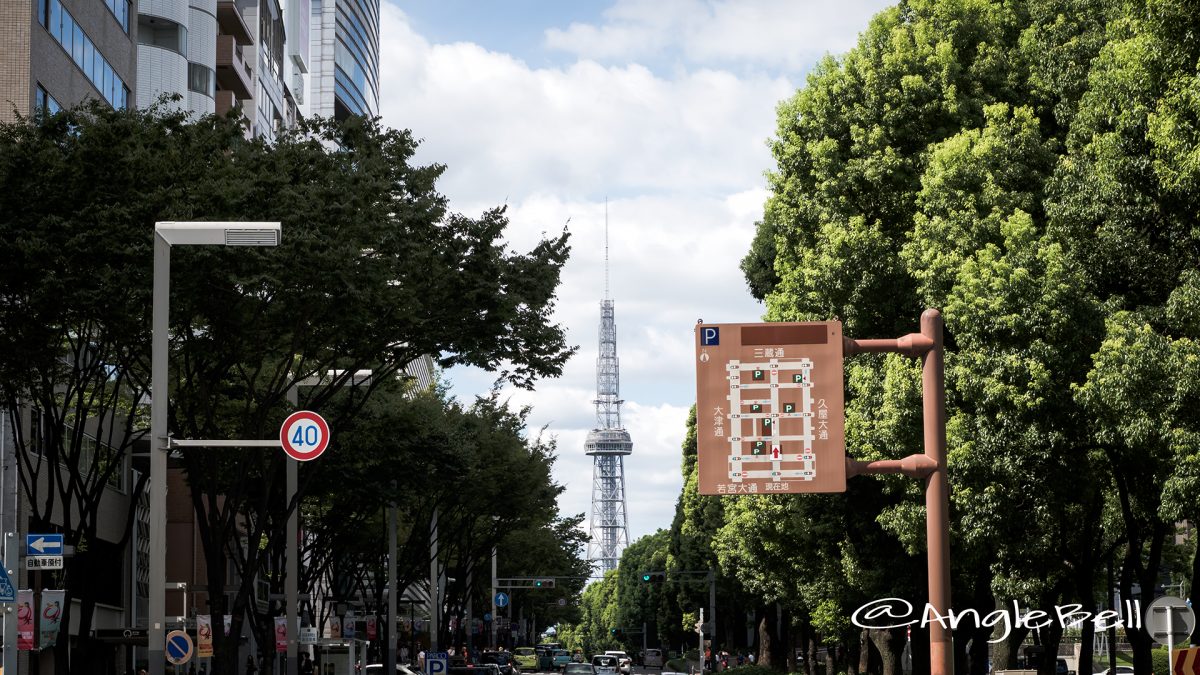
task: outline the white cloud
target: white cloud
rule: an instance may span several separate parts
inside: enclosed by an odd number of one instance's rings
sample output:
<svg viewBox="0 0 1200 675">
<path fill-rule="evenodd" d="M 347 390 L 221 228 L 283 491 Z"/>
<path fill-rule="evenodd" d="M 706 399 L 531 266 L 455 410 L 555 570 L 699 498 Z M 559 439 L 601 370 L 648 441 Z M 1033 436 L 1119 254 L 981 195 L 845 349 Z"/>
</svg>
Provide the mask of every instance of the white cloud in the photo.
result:
<svg viewBox="0 0 1200 675">
<path fill-rule="evenodd" d="M 858 33 L 866 28 L 869 18 L 888 4 L 875 0 L 851 0 L 838 3 L 789 0 L 619 0 L 603 13 L 603 24 L 573 23 L 565 29 L 551 28 L 545 31 L 545 46 L 582 57 L 601 60 L 653 59 L 671 50 L 678 50 L 688 62 L 709 65 L 742 64 L 803 69 L 825 53 L 841 53 L 853 46 Z"/>
<path fill-rule="evenodd" d="M 605 195 L 609 195 L 610 293 L 615 301 L 624 421 L 635 445 L 625 464 L 630 527 L 633 538 L 670 526 L 680 486 L 680 451 L 687 412 L 694 398 L 693 328 L 698 318 L 713 322 L 756 321 L 763 310 L 749 295 L 738 265 L 749 246 L 767 194 L 763 172 L 773 165 L 765 141 L 774 134 L 776 103 L 792 94 L 813 53 L 846 49 L 880 3 L 767 1 L 617 0 L 599 24 L 547 29 L 546 45 L 580 55 L 579 61 L 543 68 L 467 41 L 435 45 L 414 30 L 404 12 L 389 2 L 382 3 L 381 106 L 384 121 L 424 139 L 416 161 L 448 166 L 439 187 L 456 211 L 470 214 L 498 204 L 509 204 L 508 241 L 515 250 L 528 250 L 544 233 L 557 234 L 570 219 L 573 253 L 563 272 L 555 316 L 580 350 L 559 379 L 541 381 L 534 392 L 506 392 L 514 405 L 531 405 L 530 433 L 545 427 L 559 442 L 555 478 L 567 487 L 559 506 L 567 514 L 589 511 L 593 460 L 584 454 L 584 439 L 593 426 L 599 302 L 604 294 Z M 449 373 L 460 399 L 487 391 L 494 377 L 469 368 Z M 676 55 L 678 64 L 667 73 L 635 61 L 635 56 Z"/>
<path fill-rule="evenodd" d="M 389 36 L 382 45 L 383 117 L 392 126 L 409 128 L 424 141 L 418 158 L 446 163 L 449 168 L 440 188 L 460 205 L 495 205 L 536 193 L 571 198 L 610 194 L 725 192 L 744 189 L 748 180 L 757 185 L 770 158 L 765 142 L 774 129 L 774 104 L 794 91 L 787 78 L 762 75 L 740 78 L 726 72 L 701 68 L 667 80 L 636 63 L 607 66 L 586 59 L 564 67 L 533 68 L 512 57 L 468 43 L 430 44 L 414 33 L 403 12 L 387 2 L 382 7 L 382 34 Z"/>
</svg>

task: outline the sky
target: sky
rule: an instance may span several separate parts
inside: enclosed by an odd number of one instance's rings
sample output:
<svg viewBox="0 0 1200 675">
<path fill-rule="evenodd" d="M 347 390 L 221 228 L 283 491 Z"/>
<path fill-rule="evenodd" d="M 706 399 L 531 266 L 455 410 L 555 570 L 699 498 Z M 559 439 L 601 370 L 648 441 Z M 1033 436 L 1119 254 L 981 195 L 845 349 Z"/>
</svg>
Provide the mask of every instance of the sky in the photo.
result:
<svg viewBox="0 0 1200 675">
<path fill-rule="evenodd" d="M 588 431 L 596 426 L 594 404 L 600 302 L 605 294 L 605 237 L 607 212 L 609 293 L 615 304 L 623 423 L 635 444 L 624 465 L 630 540 L 670 527 L 682 482 L 680 463 L 687 413 L 695 398 L 693 328 L 698 320 L 723 323 L 760 321 L 765 308 L 750 295 L 740 268 L 768 195 L 765 174 L 774 167 L 768 144 L 776 128 L 776 105 L 794 94 L 822 56 L 847 52 L 873 15 L 891 3 L 874 0 L 383 0 L 381 7 L 381 116 L 387 126 L 409 129 L 422 143 L 414 161 L 448 166 L 438 186 L 454 211 L 474 216 L 493 206 L 508 205 L 508 243 L 514 251 L 528 251 L 542 236 L 570 230 L 573 254 L 563 271 L 554 317 L 579 350 L 559 378 L 540 381 L 533 391 L 504 391 L 513 406 L 531 406 L 528 429 L 557 439 L 556 481 L 566 488 L 559 501 L 562 514 L 590 513 L 593 462 L 582 450 Z M 494 375 L 458 367 L 446 373 L 455 396 L 466 403 L 491 389 Z"/>
</svg>

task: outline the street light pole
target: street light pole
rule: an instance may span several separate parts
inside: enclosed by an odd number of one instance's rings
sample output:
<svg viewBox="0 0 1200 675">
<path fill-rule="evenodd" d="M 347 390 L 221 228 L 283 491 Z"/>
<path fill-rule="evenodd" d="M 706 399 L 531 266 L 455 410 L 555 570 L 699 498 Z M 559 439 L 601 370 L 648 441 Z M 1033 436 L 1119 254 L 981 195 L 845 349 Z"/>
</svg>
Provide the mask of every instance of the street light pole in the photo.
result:
<svg viewBox="0 0 1200 675">
<path fill-rule="evenodd" d="M 165 669 L 166 513 L 167 460 L 169 449 L 168 413 L 169 395 L 168 375 L 169 283 L 171 246 L 179 245 L 277 246 L 280 238 L 280 223 L 233 223 L 221 222 L 199 223 L 156 222 L 155 228 L 153 259 L 152 316 L 151 408 L 149 561 L 148 662 L 150 675 L 164 675 Z"/>
</svg>

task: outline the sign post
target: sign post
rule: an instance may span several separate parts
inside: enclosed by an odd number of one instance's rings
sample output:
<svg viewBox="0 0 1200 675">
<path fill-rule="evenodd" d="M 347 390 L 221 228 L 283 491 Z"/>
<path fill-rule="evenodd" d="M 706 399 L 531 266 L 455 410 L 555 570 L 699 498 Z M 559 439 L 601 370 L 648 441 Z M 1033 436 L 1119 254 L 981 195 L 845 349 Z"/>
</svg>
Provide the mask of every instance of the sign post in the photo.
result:
<svg viewBox="0 0 1200 675">
<path fill-rule="evenodd" d="M 848 339 L 841 335 L 841 323 L 700 324 L 696 325 L 699 493 L 704 494 L 765 494 L 821 492 L 844 492 L 847 477 L 865 474 L 902 474 L 925 481 L 926 498 L 929 605 L 943 617 L 950 611 L 948 487 L 946 463 L 943 321 L 940 311 L 929 308 L 921 314 L 920 332 L 891 339 Z M 844 456 L 843 357 L 863 353 L 890 353 L 922 359 L 924 452 L 897 460 L 857 461 Z M 930 622 L 930 675 L 953 675 L 952 632 L 939 621 Z"/>
</svg>

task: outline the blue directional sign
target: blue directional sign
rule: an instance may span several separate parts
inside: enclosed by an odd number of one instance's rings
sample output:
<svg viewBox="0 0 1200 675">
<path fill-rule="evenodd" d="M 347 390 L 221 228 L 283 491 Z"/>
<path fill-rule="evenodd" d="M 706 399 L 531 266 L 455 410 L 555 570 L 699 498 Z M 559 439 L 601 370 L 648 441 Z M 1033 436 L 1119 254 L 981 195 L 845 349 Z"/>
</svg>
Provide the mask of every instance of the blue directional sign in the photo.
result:
<svg viewBox="0 0 1200 675">
<path fill-rule="evenodd" d="M 484 614 L 483 619 L 485 622 L 489 622 L 492 620 L 492 616 L 490 612 Z"/>
<path fill-rule="evenodd" d="M 15 587 L 10 578 L 4 564 L 0 561 L 0 603 L 16 603 L 16 592 Z"/>
<path fill-rule="evenodd" d="M 188 662 L 192 657 L 194 650 L 194 645 L 191 638 L 185 631 L 179 630 L 173 630 L 165 636 L 165 657 L 171 663 L 175 665 L 180 665 Z"/>
<path fill-rule="evenodd" d="M 27 534 L 27 545 L 26 556 L 63 556 L 64 546 L 63 534 Z"/>
<path fill-rule="evenodd" d="M 495 603 L 497 607 L 506 607 L 509 603 L 509 597 L 506 593 L 498 592 L 495 597 Z"/>
</svg>

